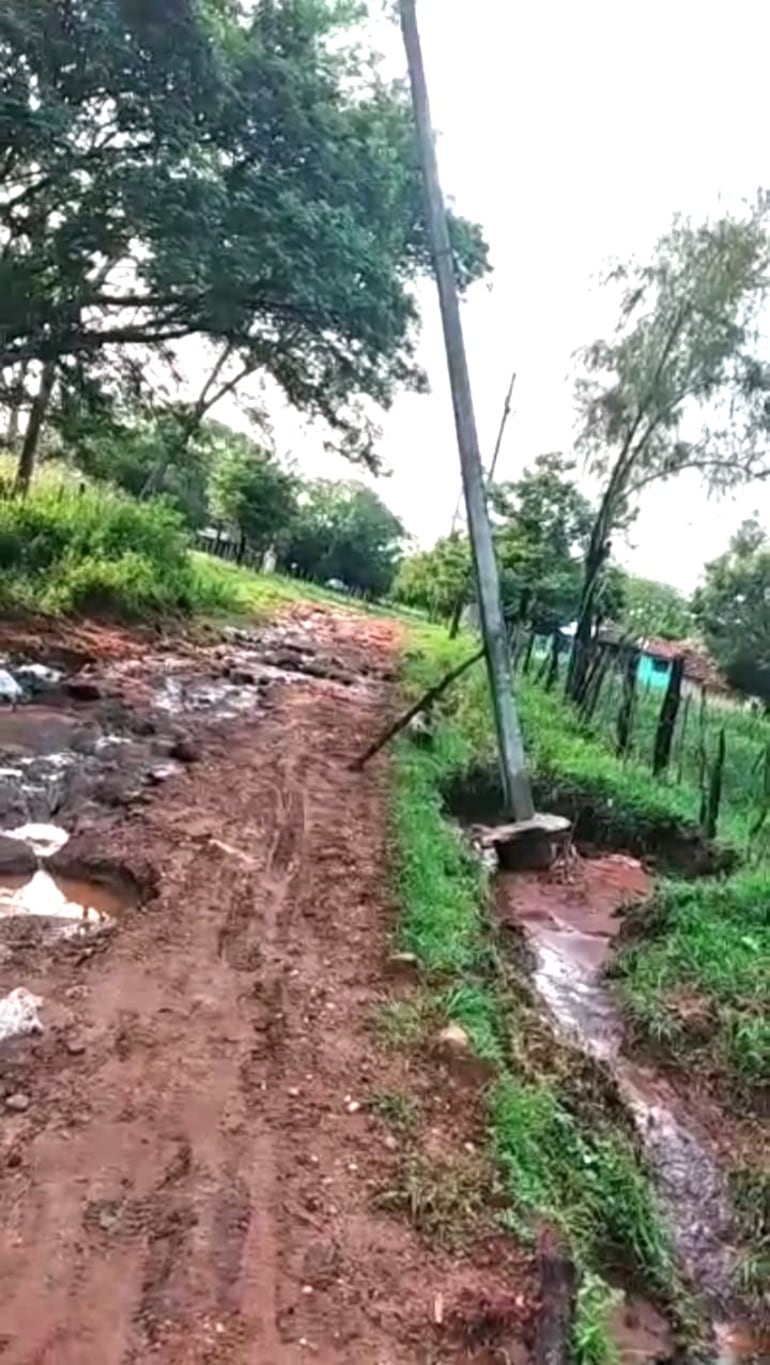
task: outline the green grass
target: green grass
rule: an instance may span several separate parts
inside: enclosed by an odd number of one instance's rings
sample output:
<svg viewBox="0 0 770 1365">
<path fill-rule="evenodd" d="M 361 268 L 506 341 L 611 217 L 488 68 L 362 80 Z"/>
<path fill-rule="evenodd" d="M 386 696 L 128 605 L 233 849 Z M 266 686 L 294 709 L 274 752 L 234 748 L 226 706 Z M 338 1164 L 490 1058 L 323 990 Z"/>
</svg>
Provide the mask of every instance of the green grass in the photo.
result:
<svg viewBox="0 0 770 1365">
<path fill-rule="evenodd" d="M 532 680 L 520 679 L 517 685 L 517 700 L 530 770 L 541 805 L 551 805 L 590 824 L 591 836 L 611 847 L 627 848 L 642 855 L 664 849 L 673 839 L 695 837 L 696 795 L 683 788 L 659 782 L 640 761 L 619 761 L 595 734 L 585 728 L 557 691 L 548 695 Z M 451 725 L 438 728 L 438 756 L 444 788 L 470 788 L 482 777 L 492 793 L 497 787 L 496 747 L 486 673 L 482 662 L 463 677 L 439 704 L 438 715 L 451 719 Z M 466 638 L 450 642 L 442 630 L 426 626 L 411 635 L 417 643 L 406 661 L 410 693 L 419 694 L 472 651 L 473 643 Z"/>
<path fill-rule="evenodd" d="M 418 1128 L 421 1114 L 419 1103 L 410 1095 L 397 1091 L 383 1091 L 374 1095 L 371 1100 L 372 1110 L 390 1127 L 399 1132 L 409 1134 Z"/>
<path fill-rule="evenodd" d="M 81 483 L 63 466 L 43 467 L 27 498 L 0 497 L 0 605 L 7 611 L 47 613 L 66 616 L 88 614 L 137 621 L 190 616 L 267 618 L 287 602 L 310 601 L 358 610 L 383 611 L 311 584 L 276 575 L 261 575 L 192 550 L 189 534 L 177 512 L 162 499 L 138 500 L 104 485 L 97 487 Z"/>
<path fill-rule="evenodd" d="M 622 1268 L 666 1303 L 676 1292 L 671 1254 L 648 1175 L 632 1140 L 604 1115 L 597 1122 L 595 1094 L 581 1111 L 579 1090 L 554 1041 L 544 1049 L 542 1025 L 532 1024 L 519 1006 L 509 964 L 505 971 L 498 961 L 487 924 L 485 875 L 445 816 L 442 795 L 451 781 L 493 750 L 483 671 L 479 669 L 455 689 L 436 713 L 433 744 L 427 750 L 404 738 L 396 745 L 393 779 L 391 866 L 399 913 L 396 938 L 400 947 L 415 954 L 427 980 L 412 1008 L 408 999 L 388 1004 L 386 1034 L 401 1045 L 420 1044 L 441 1019 L 452 1019 L 466 1030 L 479 1056 L 490 1064 L 497 1078 L 488 1095 L 489 1145 L 509 1203 L 502 1221 L 519 1236 L 532 1236 L 541 1218 L 558 1224 L 569 1242 L 582 1276 L 574 1355 L 580 1365 L 602 1365 L 613 1357 L 605 1321 L 614 1301 L 608 1278 Z M 564 777 L 561 761 L 573 772 L 588 770 L 590 745 L 555 699 L 545 698 L 546 713 L 533 693 L 527 703 L 528 725 L 536 715 L 549 732 L 538 736 L 536 761 L 542 771 L 547 762 Z M 443 633 L 425 627 L 411 634 L 416 643 L 404 661 L 408 693 L 417 694 L 468 651 L 467 640 L 450 645 Z M 446 1228 L 456 1213 L 457 1199 L 438 1185 L 435 1175 L 411 1168 L 398 1198 L 422 1226 Z M 591 775 L 595 790 L 618 790 L 625 776 L 601 762 Z M 640 785 L 647 812 L 657 797 L 636 773 Z"/>
<path fill-rule="evenodd" d="M 222 583 L 207 575 L 189 555 L 187 537 L 177 514 L 160 499 L 141 503 L 119 492 L 40 480 L 25 499 L 0 498 L 0 597 L 5 610 L 38 610 L 59 615 L 94 614 L 141 620 L 225 609 L 229 600 Z"/>
<path fill-rule="evenodd" d="M 722 881 L 665 884 L 656 892 L 643 937 L 623 950 L 616 967 L 625 1004 L 637 1028 L 647 1037 L 666 1048 L 683 1063 L 717 1071 L 738 1086 L 750 1089 L 768 1083 L 770 1062 L 770 870 L 748 868 Z"/>
<path fill-rule="evenodd" d="M 766 1310 L 767 1287 L 770 1282 L 770 1170 L 741 1167 L 731 1173 L 730 1185 L 739 1222 L 745 1243 L 745 1249 L 737 1267 L 736 1284 L 738 1291 L 754 1301 L 759 1311 Z"/>
<path fill-rule="evenodd" d="M 673 1267 L 670 1247 L 663 1233 L 651 1184 L 630 1141 L 609 1129 L 590 1130 L 566 1107 L 551 1084 L 525 1082 L 508 1075 L 497 1084 L 490 1101 L 493 1146 L 514 1208 L 544 1216 L 563 1231 L 581 1265 L 610 1273 L 643 1268 L 646 1281 L 664 1295 L 670 1285 Z"/>
<path fill-rule="evenodd" d="M 760 1087 L 770 1073 L 770 911 L 770 874 L 766 865 L 740 869 L 728 878 L 664 883 L 645 915 L 636 917 L 642 936 L 624 951 L 620 965 L 624 1001 L 637 1031 L 666 1049 L 671 1058 L 715 1071 L 746 1092 Z M 606 847 L 656 854 L 680 839 L 686 860 L 699 848 L 694 815 L 698 799 L 695 789 L 657 781 L 638 760 L 619 761 L 595 732 L 586 729 L 557 693 L 547 695 L 532 682 L 523 681 L 517 693 L 531 771 L 542 802 L 558 797 L 560 808 L 584 819 L 589 812 L 592 839 Z M 427 759 L 416 750 L 396 761 L 415 764 L 425 795 L 419 846 L 420 916 L 422 937 L 436 938 L 425 853 L 436 819 L 437 791 L 448 792 L 452 802 L 472 791 L 470 801 L 496 793 L 494 738 L 484 669 L 481 664 L 456 685 L 437 709 L 435 744 Z M 423 627 L 406 665 L 409 691 L 418 693 L 469 652 L 469 641 L 449 642 L 443 632 Z M 440 933 L 444 942 L 472 933 L 469 918 L 458 918 L 442 892 L 441 905 L 451 907 Z M 736 734 L 753 735 L 757 719 L 738 712 L 732 717 Z M 748 804 L 733 814 L 733 832 L 745 820 Z M 466 895 L 468 889 L 453 877 L 456 894 Z M 433 832 L 442 845 L 455 836 L 445 833 Z M 405 887 L 407 904 L 412 904 L 413 887 Z"/>
</svg>

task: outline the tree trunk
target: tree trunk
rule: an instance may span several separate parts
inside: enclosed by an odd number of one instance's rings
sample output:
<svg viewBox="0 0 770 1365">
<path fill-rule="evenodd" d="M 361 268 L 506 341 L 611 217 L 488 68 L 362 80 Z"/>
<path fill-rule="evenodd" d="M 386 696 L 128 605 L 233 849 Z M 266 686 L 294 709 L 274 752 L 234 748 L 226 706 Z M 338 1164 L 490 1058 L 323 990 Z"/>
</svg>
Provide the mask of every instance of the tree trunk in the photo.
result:
<svg viewBox="0 0 770 1365">
<path fill-rule="evenodd" d="M 655 737 L 653 764 L 653 772 L 656 777 L 665 772 L 669 764 L 680 704 L 684 671 L 684 659 L 680 657 L 673 660 L 666 692 L 661 709 Z"/>
<path fill-rule="evenodd" d="M 629 752 L 633 730 L 637 680 L 640 654 L 638 649 L 630 645 L 627 652 L 623 677 L 623 689 L 617 724 L 617 752 L 620 757 L 625 757 Z"/>
<path fill-rule="evenodd" d="M 609 554 L 609 548 L 604 531 L 604 505 L 594 526 L 586 557 L 580 603 L 576 628 L 567 674 L 565 689 L 566 696 L 576 702 L 580 701 L 584 691 L 591 650 L 595 600 L 602 569 Z"/>
<path fill-rule="evenodd" d="M 15 451 L 18 443 L 19 429 L 19 407 L 15 404 L 11 409 L 8 422 L 6 434 L 6 445 L 9 451 Z"/>
<path fill-rule="evenodd" d="M 40 435 L 49 406 L 55 378 L 56 368 L 56 360 L 47 360 L 44 365 L 37 394 L 33 402 L 18 463 L 15 484 L 15 491 L 22 496 L 26 496 L 29 490 L 34 471 Z"/>
<path fill-rule="evenodd" d="M 459 595 L 455 603 L 450 620 L 449 627 L 449 639 L 455 639 L 459 632 L 461 619 L 466 600 L 466 593 Z"/>
<path fill-rule="evenodd" d="M 584 695 L 580 710 L 581 718 L 585 723 L 589 723 L 593 718 L 597 708 L 613 655 L 612 649 L 606 645 L 599 647 L 598 656 L 590 675 L 586 683 Z"/>
<path fill-rule="evenodd" d="M 552 691 L 558 679 L 559 671 L 559 662 L 561 639 L 560 631 L 556 629 L 553 634 L 551 644 L 551 652 L 545 682 L 545 690 L 548 692 Z"/>
</svg>

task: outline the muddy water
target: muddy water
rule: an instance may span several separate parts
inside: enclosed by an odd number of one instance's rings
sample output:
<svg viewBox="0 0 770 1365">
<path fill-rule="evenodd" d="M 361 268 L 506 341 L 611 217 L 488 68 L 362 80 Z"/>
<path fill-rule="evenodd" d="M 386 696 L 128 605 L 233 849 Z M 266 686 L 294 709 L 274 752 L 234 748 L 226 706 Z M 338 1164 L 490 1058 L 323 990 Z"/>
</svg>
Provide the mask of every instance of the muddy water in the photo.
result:
<svg viewBox="0 0 770 1365">
<path fill-rule="evenodd" d="M 5 876 L 0 882 L 0 919 L 31 916 L 41 917 L 47 920 L 68 921 L 74 926 L 92 927 L 106 924 L 126 906 L 126 899 L 114 889 L 102 884 L 54 876 L 40 867 L 31 878 Z"/>
<path fill-rule="evenodd" d="M 621 1094 L 634 1117 L 683 1268 L 702 1294 L 719 1328 L 715 1332 L 714 1360 L 725 1363 L 762 1358 L 758 1344 L 730 1324 L 732 1292 L 731 1284 L 738 1254 L 733 1244 L 732 1215 L 724 1178 L 708 1141 L 682 1113 L 676 1099 L 664 1081 L 651 1070 L 621 1057 L 622 1016 L 603 971 L 620 927 L 619 909 L 649 895 L 651 880 L 638 861 L 618 854 L 578 862 L 574 868 L 549 874 L 499 874 L 498 903 L 502 918 L 524 926 L 536 957 L 535 984 L 560 1028 L 575 1038 L 585 1050 L 610 1066 Z"/>
</svg>

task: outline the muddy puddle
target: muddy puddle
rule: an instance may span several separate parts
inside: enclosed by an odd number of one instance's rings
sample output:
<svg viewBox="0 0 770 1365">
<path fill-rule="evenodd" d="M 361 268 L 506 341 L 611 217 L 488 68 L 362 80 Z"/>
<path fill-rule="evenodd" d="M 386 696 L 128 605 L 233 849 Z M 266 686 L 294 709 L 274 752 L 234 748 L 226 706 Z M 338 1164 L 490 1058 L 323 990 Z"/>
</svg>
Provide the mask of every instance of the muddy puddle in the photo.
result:
<svg viewBox="0 0 770 1365">
<path fill-rule="evenodd" d="M 128 899 L 106 885 L 52 875 L 43 868 L 39 868 L 28 878 L 21 876 L 0 876 L 0 920 L 16 917 L 38 917 L 51 922 L 62 922 L 71 928 L 104 926 L 127 907 Z"/>
<path fill-rule="evenodd" d="M 501 920 L 523 926 L 535 957 L 534 984 L 560 1030 L 610 1069 L 638 1131 L 683 1270 L 702 1297 L 716 1326 L 711 1359 L 720 1363 L 769 1359 L 754 1335 L 734 1323 L 735 1305 L 732 1286 L 738 1259 L 731 1202 L 716 1153 L 663 1078 L 651 1069 L 622 1056 L 623 1026 L 622 1015 L 605 972 L 621 924 L 620 909 L 644 899 L 652 888 L 652 880 L 638 861 L 620 854 L 577 860 L 571 867 L 548 873 L 498 873 L 497 902 Z"/>
</svg>

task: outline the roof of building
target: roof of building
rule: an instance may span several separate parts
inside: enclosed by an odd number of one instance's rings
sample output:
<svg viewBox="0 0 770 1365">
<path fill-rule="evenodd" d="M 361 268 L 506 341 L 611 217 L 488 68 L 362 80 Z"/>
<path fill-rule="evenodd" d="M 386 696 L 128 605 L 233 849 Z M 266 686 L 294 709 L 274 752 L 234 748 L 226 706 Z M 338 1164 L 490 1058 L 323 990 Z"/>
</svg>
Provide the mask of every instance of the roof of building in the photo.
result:
<svg viewBox="0 0 770 1365">
<path fill-rule="evenodd" d="M 729 687 L 726 680 L 704 646 L 700 642 L 686 639 L 674 641 L 651 637 L 638 640 L 638 645 L 642 652 L 653 658 L 670 662 L 679 657 L 684 658 L 684 672 L 686 679 L 715 690 L 728 691 Z"/>
</svg>

